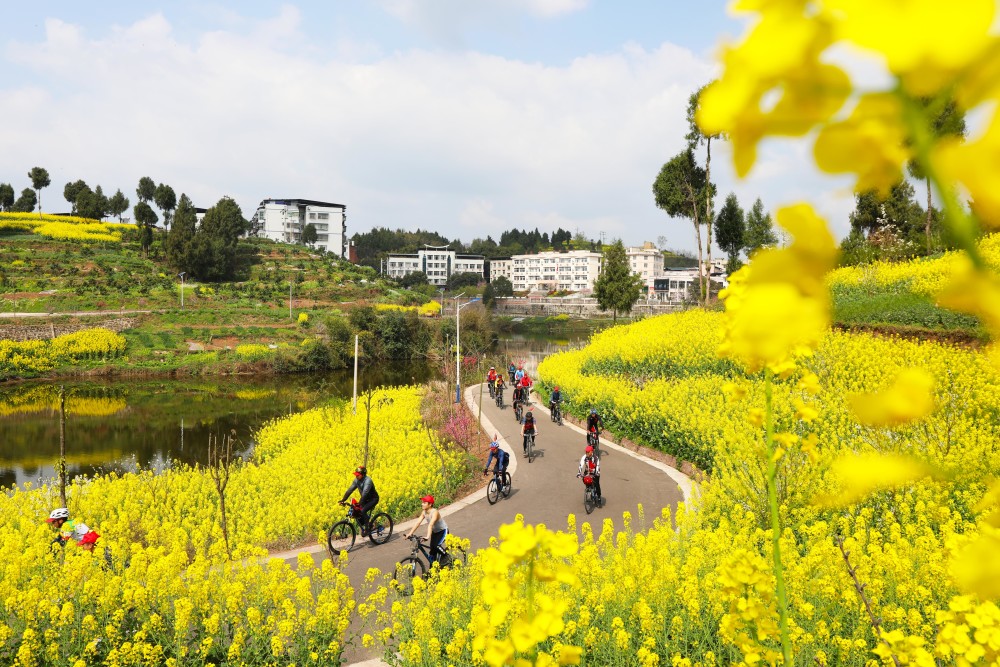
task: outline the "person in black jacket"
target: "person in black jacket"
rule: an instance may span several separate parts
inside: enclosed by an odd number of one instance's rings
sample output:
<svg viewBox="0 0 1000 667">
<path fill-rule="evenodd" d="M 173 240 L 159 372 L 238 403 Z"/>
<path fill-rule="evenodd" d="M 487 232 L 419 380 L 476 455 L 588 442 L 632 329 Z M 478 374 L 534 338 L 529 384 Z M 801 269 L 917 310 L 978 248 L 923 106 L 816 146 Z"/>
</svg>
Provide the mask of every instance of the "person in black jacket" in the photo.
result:
<svg viewBox="0 0 1000 667">
<path fill-rule="evenodd" d="M 370 512 L 377 506 L 380 498 L 373 482 L 367 474 L 366 466 L 357 466 L 354 472 L 355 479 L 342 497 L 340 504 L 344 505 L 351 494 L 356 490 L 360 492 L 360 514 L 358 518 L 362 532 L 362 536 L 367 536 Z"/>
</svg>

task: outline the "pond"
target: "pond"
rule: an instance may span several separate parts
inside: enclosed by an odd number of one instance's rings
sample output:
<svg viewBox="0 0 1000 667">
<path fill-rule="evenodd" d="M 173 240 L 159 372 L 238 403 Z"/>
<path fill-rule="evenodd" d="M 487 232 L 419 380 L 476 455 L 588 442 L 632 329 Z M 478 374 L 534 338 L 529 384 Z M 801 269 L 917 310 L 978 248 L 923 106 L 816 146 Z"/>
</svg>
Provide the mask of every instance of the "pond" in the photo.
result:
<svg viewBox="0 0 1000 667">
<path fill-rule="evenodd" d="M 269 420 L 323 405 L 351 401 L 354 372 L 344 370 L 327 373 L 256 377 L 146 378 L 101 381 L 27 382 L 0 387 L 0 487 L 48 481 L 55 477 L 59 451 L 60 412 L 58 392 L 61 385 L 66 393 L 66 421 L 67 467 L 70 476 L 149 468 L 159 471 L 177 461 L 189 464 L 206 462 L 209 437 L 235 432 L 244 456 L 252 450 L 256 430 Z M 558 338 L 543 334 L 532 335 L 504 334 L 493 357 L 523 364 L 534 378 L 538 363 L 547 355 L 584 344 L 589 336 L 584 332 Z M 384 385 L 421 384 L 440 377 L 443 365 L 420 362 L 388 362 L 359 371 L 359 390 Z"/>
</svg>

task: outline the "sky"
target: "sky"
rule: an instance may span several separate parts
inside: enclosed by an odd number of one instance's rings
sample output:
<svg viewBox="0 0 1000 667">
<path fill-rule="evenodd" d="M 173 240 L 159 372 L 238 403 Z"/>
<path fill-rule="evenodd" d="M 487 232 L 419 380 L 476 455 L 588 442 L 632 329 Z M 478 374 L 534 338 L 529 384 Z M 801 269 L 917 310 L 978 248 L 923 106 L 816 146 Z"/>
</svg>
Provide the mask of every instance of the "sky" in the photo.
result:
<svg viewBox="0 0 1000 667">
<path fill-rule="evenodd" d="M 189 196 L 197 207 L 211 207 L 223 196 L 233 197 L 248 219 L 264 198 L 307 198 L 346 205 L 348 235 L 379 227 L 432 230 L 466 242 L 514 228 L 551 232 L 559 228 L 633 245 L 666 237 L 663 246 L 692 252 L 696 246 L 691 221 L 671 218 L 655 206 L 651 186 L 663 164 L 685 147 L 687 97 L 719 73 L 715 58 L 722 44 L 743 34 L 746 24 L 727 15 L 725 0 L 318 0 L 314 2 L 147 2 L 139 0 L 86 3 L 52 0 L 36 3 L 5 3 L 0 34 L 0 180 L 19 191 L 31 185 L 27 173 L 34 165 L 48 169 L 52 185 L 40 193 L 45 212 L 66 212 L 63 185 L 81 179 L 111 195 L 119 188 L 136 204 L 135 187 L 143 175 Z M 735 178 L 726 142 L 713 142 L 712 178 L 719 190 L 717 209 L 732 191 L 747 210 L 759 196 L 768 210 L 806 199 L 813 203 L 840 237 L 847 234 L 853 202 L 848 181 L 818 174 L 811 165 L 810 146 L 801 142 L 765 141 L 754 169 L 743 181 Z"/>
</svg>

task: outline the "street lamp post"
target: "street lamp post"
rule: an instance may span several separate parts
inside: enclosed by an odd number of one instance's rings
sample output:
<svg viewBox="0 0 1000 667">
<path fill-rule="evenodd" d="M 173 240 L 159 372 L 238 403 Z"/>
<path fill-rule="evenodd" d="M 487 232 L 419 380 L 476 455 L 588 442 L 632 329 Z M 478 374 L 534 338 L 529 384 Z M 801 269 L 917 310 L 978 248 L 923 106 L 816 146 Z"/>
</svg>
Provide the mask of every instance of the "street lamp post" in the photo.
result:
<svg viewBox="0 0 1000 667">
<path fill-rule="evenodd" d="M 479 296 L 471 299 L 466 304 L 459 305 L 459 300 L 465 293 L 455 296 L 456 302 L 456 403 L 461 403 L 460 372 L 460 318 L 459 314 L 461 309 L 479 300 Z"/>
<path fill-rule="evenodd" d="M 181 279 L 180 301 L 181 309 L 185 308 L 184 307 L 184 281 L 186 273 L 182 272 L 178 275 Z"/>
</svg>

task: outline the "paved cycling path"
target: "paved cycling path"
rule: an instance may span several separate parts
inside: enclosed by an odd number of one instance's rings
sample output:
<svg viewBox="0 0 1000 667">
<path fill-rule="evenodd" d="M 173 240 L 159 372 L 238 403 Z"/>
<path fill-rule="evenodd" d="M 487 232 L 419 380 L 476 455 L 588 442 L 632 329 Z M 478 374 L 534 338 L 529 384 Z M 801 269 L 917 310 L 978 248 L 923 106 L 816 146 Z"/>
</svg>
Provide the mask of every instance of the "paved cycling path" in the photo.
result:
<svg viewBox="0 0 1000 667">
<path fill-rule="evenodd" d="M 540 405 L 536 395 L 532 395 L 538 430 L 533 461 L 529 463 L 523 455 L 520 427 L 509 404 L 500 410 L 485 392 L 481 423 L 488 434 L 499 433 L 502 447 L 513 455 L 508 470 L 512 476 L 511 496 L 489 506 L 484 488 L 442 509 L 451 533 L 470 540 L 472 552 L 487 546 L 501 524 L 512 522 L 519 512 L 527 523 L 542 523 L 555 530 L 566 530 L 568 513 L 576 514 L 578 527 L 588 520 L 598 535 L 604 518 L 612 518 L 619 530 L 622 526 L 622 512 L 632 512 L 634 530 L 640 531 L 651 526 L 664 506 L 674 507 L 691 494 L 691 482 L 684 474 L 670 467 L 601 439 L 601 485 L 605 504 L 587 516 L 583 504 L 583 484 L 575 475 L 586 444 L 585 431 L 567 422 L 561 426 L 551 422 L 548 410 Z M 351 552 L 345 570 L 358 589 L 368 569 L 374 567 L 389 573 L 398 561 L 410 553 L 410 544 L 401 537 L 415 523 L 412 519 L 396 525 L 392 538 L 386 543 L 377 547 L 360 538 Z M 274 555 L 286 559 L 294 568 L 298 553 L 311 553 L 318 563 L 328 556 L 323 545 L 313 545 L 298 550 Z M 377 652 L 356 646 L 347 648 L 346 663 L 374 657 Z M 465 397 L 474 415 L 478 414 L 479 384 L 466 390 Z M 647 525 L 638 523 L 638 506 L 642 503 Z M 416 532 L 422 536 L 427 527 L 423 526 Z"/>
</svg>

